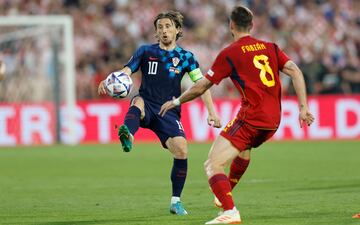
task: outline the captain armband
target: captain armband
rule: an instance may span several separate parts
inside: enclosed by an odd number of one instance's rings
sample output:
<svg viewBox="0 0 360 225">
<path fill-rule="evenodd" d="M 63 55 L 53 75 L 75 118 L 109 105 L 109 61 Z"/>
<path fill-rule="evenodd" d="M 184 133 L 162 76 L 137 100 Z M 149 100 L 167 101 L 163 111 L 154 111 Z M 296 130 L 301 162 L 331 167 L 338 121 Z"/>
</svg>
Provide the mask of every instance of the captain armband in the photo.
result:
<svg viewBox="0 0 360 225">
<path fill-rule="evenodd" d="M 188 73 L 190 78 L 193 82 L 195 82 L 204 77 L 203 76 L 203 75 L 200 69 L 201 68 L 197 68 Z"/>
</svg>

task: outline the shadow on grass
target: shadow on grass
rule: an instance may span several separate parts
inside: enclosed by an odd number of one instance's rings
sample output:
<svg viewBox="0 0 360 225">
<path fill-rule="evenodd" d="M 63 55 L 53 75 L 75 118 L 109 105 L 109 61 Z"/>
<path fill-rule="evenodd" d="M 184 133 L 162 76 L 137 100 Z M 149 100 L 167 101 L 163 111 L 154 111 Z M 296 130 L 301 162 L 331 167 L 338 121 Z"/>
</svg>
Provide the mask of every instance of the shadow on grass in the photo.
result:
<svg viewBox="0 0 360 225">
<path fill-rule="evenodd" d="M 198 218 L 184 217 L 173 217 L 173 219 L 169 218 L 168 216 L 164 217 L 164 218 L 160 216 L 156 217 L 142 216 L 144 217 L 137 217 L 118 219 L 112 219 L 96 220 L 98 219 L 90 220 L 84 220 L 70 221 L 72 220 L 65 221 L 31 222 L 20 222 L 22 223 L 15 222 L 6 224 L 10 225 L 65 225 L 81 225 L 104 224 L 128 224 L 126 225 L 133 224 L 202 224 L 204 221 Z"/>
</svg>

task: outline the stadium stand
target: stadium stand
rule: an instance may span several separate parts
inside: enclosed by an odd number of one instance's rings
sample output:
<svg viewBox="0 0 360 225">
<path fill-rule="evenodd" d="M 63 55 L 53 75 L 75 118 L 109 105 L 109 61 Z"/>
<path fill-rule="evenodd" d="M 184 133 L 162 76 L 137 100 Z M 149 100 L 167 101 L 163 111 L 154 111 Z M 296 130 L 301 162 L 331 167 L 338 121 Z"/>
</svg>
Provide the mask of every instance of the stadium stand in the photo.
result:
<svg viewBox="0 0 360 225">
<path fill-rule="evenodd" d="M 204 74 L 207 70 L 220 49 L 227 45 L 231 38 L 227 30 L 227 12 L 240 1 L 216 0 L 187 0 L 182 1 L 156 0 L 152 1 L 142 0 L 91 0 L 87 1 L 75 0 L 51 1 L 43 0 L 35 1 L 1 0 L 0 15 L 38 15 L 69 14 L 74 18 L 77 94 L 77 100 L 101 98 L 96 94 L 96 86 L 109 72 L 119 69 L 129 58 L 137 47 L 143 43 L 156 42 L 152 20 L 157 13 L 164 10 L 177 9 L 185 15 L 185 27 L 184 38 L 180 41 L 181 45 L 192 51 L 197 56 Z M 358 1 L 346 0 L 337 1 L 333 0 L 300 1 L 294 0 L 274 0 L 266 1 L 249 0 L 241 2 L 253 10 L 256 14 L 255 25 L 253 31 L 254 35 L 262 39 L 276 42 L 302 69 L 306 78 L 310 94 L 360 93 L 360 71 L 359 67 L 360 45 L 360 5 Z M 12 87 L 19 84 L 17 73 L 23 73 L 30 74 L 29 80 L 36 82 L 43 82 L 47 79 L 42 77 L 40 69 L 34 57 L 38 49 L 48 47 L 37 43 L 29 43 L 23 46 L 22 55 L 18 56 L 13 55 L 10 47 L 0 53 L 5 62 L 13 65 L 8 67 L 10 76 L 7 82 L 7 88 L 0 91 L 0 100 L 10 102 L 19 101 L 16 96 L 23 95 L 29 98 L 41 98 L 35 90 L 29 90 L 25 88 L 22 94 L 10 94 L 18 89 Z M 212 89 L 214 97 L 237 97 L 233 86 L 225 83 L 220 86 Z M 293 91 L 288 84 L 289 80 L 283 77 L 283 92 L 287 95 L 292 95 Z M 12 60 L 23 56 L 23 60 Z"/>
</svg>

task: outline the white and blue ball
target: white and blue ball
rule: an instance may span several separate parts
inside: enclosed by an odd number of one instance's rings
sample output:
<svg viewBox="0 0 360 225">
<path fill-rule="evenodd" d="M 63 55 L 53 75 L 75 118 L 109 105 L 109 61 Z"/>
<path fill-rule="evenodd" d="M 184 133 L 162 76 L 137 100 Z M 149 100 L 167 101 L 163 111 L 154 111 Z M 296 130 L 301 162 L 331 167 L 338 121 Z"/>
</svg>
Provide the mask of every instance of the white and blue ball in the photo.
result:
<svg viewBox="0 0 360 225">
<path fill-rule="evenodd" d="M 127 97 L 131 90 L 133 85 L 132 79 L 126 74 L 118 71 L 112 73 L 106 78 L 105 83 L 106 90 L 109 96 L 113 97 L 114 98 L 123 98 Z"/>
</svg>

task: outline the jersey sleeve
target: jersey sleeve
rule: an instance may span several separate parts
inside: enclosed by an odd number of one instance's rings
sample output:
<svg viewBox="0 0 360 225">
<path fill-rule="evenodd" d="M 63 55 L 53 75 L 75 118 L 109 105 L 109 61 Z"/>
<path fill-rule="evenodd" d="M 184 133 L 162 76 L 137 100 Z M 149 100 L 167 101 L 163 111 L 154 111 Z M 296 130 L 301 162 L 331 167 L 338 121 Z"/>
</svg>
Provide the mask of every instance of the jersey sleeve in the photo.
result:
<svg viewBox="0 0 360 225">
<path fill-rule="evenodd" d="M 186 70 L 190 78 L 194 83 L 203 77 L 203 75 L 199 67 L 199 63 L 198 62 L 193 54 L 189 53 L 189 56 L 187 60 L 188 65 L 186 69 Z"/>
<path fill-rule="evenodd" d="M 290 59 L 286 54 L 286 53 L 281 50 L 276 44 L 274 44 L 277 57 L 278 61 L 279 70 L 282 70 L 286 62 L 290 60 Z"/>
<path fill-rule="evenodd" d="M 142 47 L 138 48 L 130 59 L 127 64 L 124 65 L 125 68 L 126 66 L 130 68 L 132 73 L 136 72 L 139 68 L 142 58 L 143 55 L 145 51 L 146 46 L 140 46 Z"/>
<path fill-rule="evenodd" d="M 215 84 L 219 84 L 221 80 L 231 75 L 231 71 L 232 69 L 228 59 L 223 49 L 216 58 L 211 68 L 207 73 L 205 76 L 205 77 L 213 83 Z"/>
</svg>

